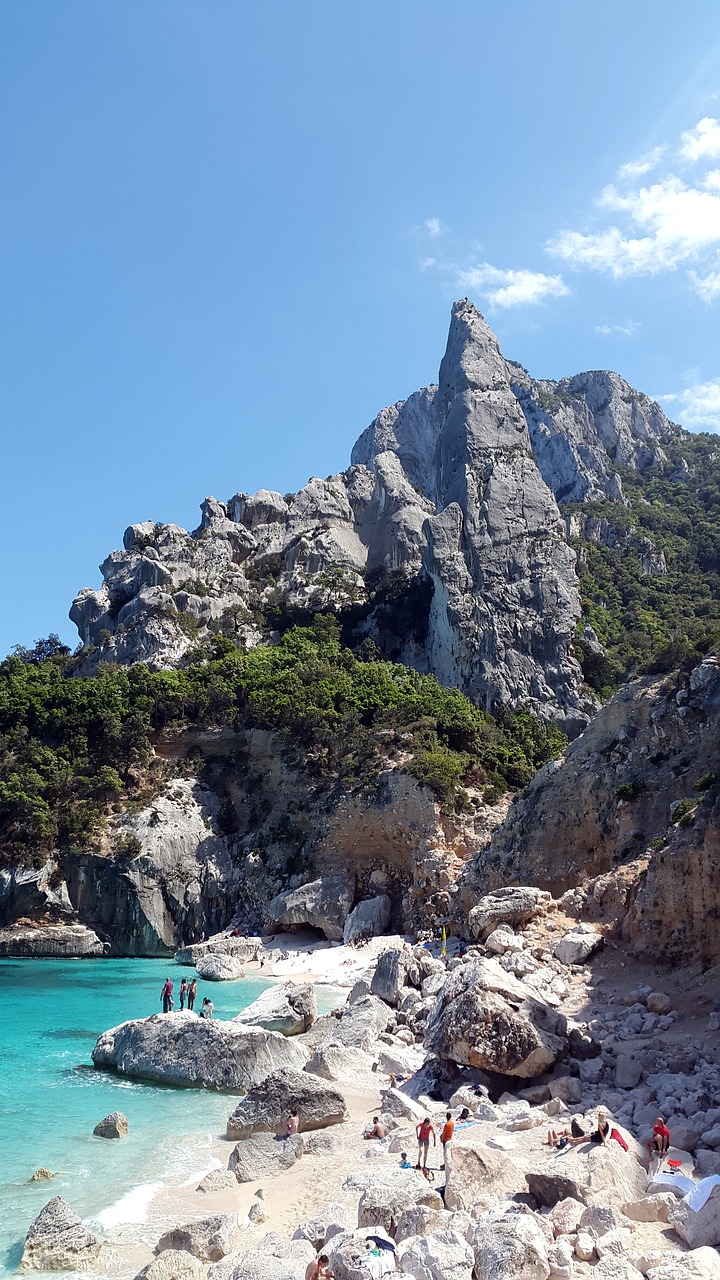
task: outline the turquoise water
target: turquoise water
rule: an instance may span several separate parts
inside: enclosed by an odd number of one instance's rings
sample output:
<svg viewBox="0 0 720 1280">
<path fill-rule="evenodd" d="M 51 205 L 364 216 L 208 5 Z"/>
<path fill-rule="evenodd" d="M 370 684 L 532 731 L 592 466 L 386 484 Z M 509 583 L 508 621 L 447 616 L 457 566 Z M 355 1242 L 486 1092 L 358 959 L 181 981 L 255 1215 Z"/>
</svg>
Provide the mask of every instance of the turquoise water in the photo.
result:
<svg viewBox="0 0 720 1280">
<path fill-rule="evenodd" d="M 204 1151 L 223 1130 L 234 1103 L 232 1095 L 201 1090 L 173 1089 L 133 1082 L 92 1068 L 90 1054 L 100 1032 L 123 1021 L 160 1012 L 159 993 L 168 972 L 177 991 L 182 970 L 164 960 L 0 960 L 0 1277 L 15 1273 L 27 1228 L 51 1195 L 62 1194 L 84 1218 L 94 1218 L 106 1229 L 139 1213 L 156 1183 L 181 1184 L 214 1163 Z M 216 1018 L 231 1018 L 272 984 L 248 978 L 232 983 L 199 984 L 200 998 L 211 989 Z M 103 1116 L 118 1109 L 129 1118 L 129 1138 L 111 1142 L 92 1136 L 93 1127 Z M 57 1173 L 51 1182 L 29 1183 L 33 1171 L 42 1165 Z M 333 1002 L 329 991 L 322 1002 L 329 1008 Z"/>
</svg>

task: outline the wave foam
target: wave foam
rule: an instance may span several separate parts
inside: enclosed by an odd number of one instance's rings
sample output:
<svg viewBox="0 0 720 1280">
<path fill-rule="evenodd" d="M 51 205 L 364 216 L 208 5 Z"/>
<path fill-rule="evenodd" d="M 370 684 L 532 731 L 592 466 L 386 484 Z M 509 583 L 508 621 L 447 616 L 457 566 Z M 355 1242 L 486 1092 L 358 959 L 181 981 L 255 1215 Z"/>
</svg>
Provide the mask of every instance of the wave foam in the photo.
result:
<svg viewBox="0 0 720 1280">
<path fill-rule="evenodd" d="M 139 1185 L 127 1192 L 116 1201 L 98 1213 L 93 1220 L 105 1231 L 124 1224 L 139 1224 L 147 1221 L 150 1204 L 164 1185 L 159 1181 Z"/>
</svg>

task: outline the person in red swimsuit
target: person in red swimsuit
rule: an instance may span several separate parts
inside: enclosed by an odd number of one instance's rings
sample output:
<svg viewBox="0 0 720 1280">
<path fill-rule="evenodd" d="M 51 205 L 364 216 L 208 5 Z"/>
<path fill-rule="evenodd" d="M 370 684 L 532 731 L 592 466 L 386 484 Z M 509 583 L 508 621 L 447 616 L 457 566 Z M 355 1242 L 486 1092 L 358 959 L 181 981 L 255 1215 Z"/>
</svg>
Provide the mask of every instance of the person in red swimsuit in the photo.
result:
<svg viewBox="0 0 720 1280">
<path fill-rule="evenodd" d="M 670 1145 L 670 1132 L 662 1117 L 658 1117 L 653 1128 L 653 1135 L 652 1144 L 655 1152 L 663 1158 L 667 1155 Z"/>
<path fill-rule="evenodd" d="M 433 1146 L 436 1146 L 436 1137 L 434 1128 L 428 1116 L 416 1126 L 416 1134 L 418 1142 L 418 1162 L 416 1166 L 417 1169 L 427 1169 L 430 1136 L 432 1136 Z"/>
</svg>

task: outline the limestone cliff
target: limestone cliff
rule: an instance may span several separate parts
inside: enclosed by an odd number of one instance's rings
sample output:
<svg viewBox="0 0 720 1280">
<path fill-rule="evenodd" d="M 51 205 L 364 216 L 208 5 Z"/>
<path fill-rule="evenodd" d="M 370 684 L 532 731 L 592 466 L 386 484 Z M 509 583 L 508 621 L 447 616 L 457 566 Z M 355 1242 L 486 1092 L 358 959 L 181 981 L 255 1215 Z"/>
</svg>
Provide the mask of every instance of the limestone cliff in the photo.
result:
<svg viewBox="0 0 720 1280">
<path fill-rule="evenodd" d="M 175 525 L 135 524 L 126 531 L 123 550 L 112 552 L 102 564 L 103 587 L 81 591 L 70 610 L 85 647 L 76 665 L 79 673 L 94 671 L 99 661 L 143 662 L 153 667 L 180 665 L 195 645 L 217 631 L 248 647 L 266 641 L 274 630 L 325 608 L 340 613 L 353 644 L 369 636 L 385 655 L 458 686 L 489 710 L 522 703 L 578 733 L 594 711 L 571 647 L 581 609 L 574 557 L 556 502 L 607 497 L 623 501 L 615 464 L 641 468 L 662 460 L 662 442 L 672 431 L 661 410 L 612 373 L 589 373 L 557 383 L 535 382 L 519 366 L 505 361 L 493 334 L 475 307 L 465 299 L 455 304 L 438 383 L 383 411 L 357 441 L 349 470 L 325 480 L 314 478 L 296 494 L 238 493 L 227 502 L 205 499 L 200 527 L 191 534 Z"/>
<path fill-rule="evenodd" d="M 716 657 L 708 657 L 687 675 L 635 681 L 615 696 L 560 759 L 545 766 L 511 807 L 506 822 L 469 862 L 458 894 L 458 908 L 471 906 L 480 894 L 508 882 L 537 885 L 559 895 L 568 890 L 568 902 L 596 914 L 614 916 L 623 935 L 638 950 L 677 960 L 690 948 L 694 957 L 709 960 L 720 957 L 720 664 Z"/>
</svg>

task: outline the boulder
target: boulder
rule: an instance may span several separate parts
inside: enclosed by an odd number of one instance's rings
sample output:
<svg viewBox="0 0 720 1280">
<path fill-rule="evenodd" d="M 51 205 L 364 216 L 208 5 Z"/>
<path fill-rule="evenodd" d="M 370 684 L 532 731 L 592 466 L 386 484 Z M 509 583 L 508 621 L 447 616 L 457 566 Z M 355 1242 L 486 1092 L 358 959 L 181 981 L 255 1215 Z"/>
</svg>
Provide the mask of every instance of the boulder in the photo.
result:
<svg viewBox="0 0 720 1280">
<path fill-rule="evenodd" d="M 407 953 L 396 949 L 384 951 L 379 957 L 371 983 L 371 994 L 396 1008 L 403 998 L 408 962 Z"/>
<path fill-rule="evenodd" d="M 129 1021 L 107 1031 L 100 1036 L 92 1053 L 95 1068 L 114 1070 L 129 1077 L 182 1086 L 204 1087 L 222 1090 L 244 1091 L 273 1072 L 288 1069 L 302 1070 L 307 1058 L 307 1050 L 280 1034 L 234 1022 L 200 1019 L 193 1012 L 183 1011 Z"/>
<path fill-rule="evenodd" d="M 100 1244 L 95 1235 L 85 1228 L 79 1216 L 62 1197 L 56 1196 L 47 1203 L 32 1223 L 26 1237 L 20 1266 L 21 1270 L 86 1271 L 94 1268 L 100 1252 Z"/>
<path fill-rule="evenodd" d="M 290 1107 L 295 1106 L 298 1110 L 301 1132 L 322 1128 L 343 1122 L 347 1117 L 345 1101 L 341 1093 L 320 1079 L 304 1071 L 287 1070 L 270 1076 L 251 1088 L 232 1113 L 227 1123 L 227 1137 L 233 1140 L 246 1139 L 254 1133 L 264 1132 L 282 1134 Z"/>
<path fill-rule="evenodd" d="M 462 965 L 450 972 L 428 1019 L 424 1041 L 426 1048 L 439 1057 L 501 1074 L 529 1078 L 537 1076 L 553 1065 L 567 1045 L 565 1017 L 533 995 L 494 959 L 482 959 Z"/>
<path fill-rule="evenodd" d="M 356 1084 L 372 1074 L 373 1059 L 365 1050 L 331 1043 L 322 1044 L 315 1050 L 304 1068 L 305 1072 L 318 1076 L 327 1080 Z"/>
<path fill-rule="evenodd" d="M 214 1262 L 237 1250 L 242 1242 L 245 1229 L 238 1214 L 220 1214 L 196 1221 L 184 1226 L 175 1227 L 163 1235 L 156 1246 L 156 1253 L 167 1251 L 185 1251 L 204 1262 Z"/>
<path fill-rule="evenodd" d="M 567 1104 L 574 1104 L 582 1102 L 582 1085 L 580 1079 L 574 1076 L 562 1076 L 549 1081 L 548 1090 L 552 1098 L 558 1098 Z"/>
<path fill-rule="evenodd" d="M 435 1209 L 420 1205 L 416 1205 L 404 1211 L 398 1221 L 394 1238 L 399 1242 L 414 1236 L 428 1236 L 443 1232 L 450 1228 L 465 1237 L 470 1225 L 470 1215 L 464 1211 L 450 1212 Z"/>
<path fill-rule="evenodd" d="M 639 1084 L 643 1073 L 643 1068 L 638 1059 L 629 1054 L 619 1054 L 616 1062 L 615 1075 L 615 1083 L 618 1088 L 633 1089 Z"/>
<path fill-rule="evenodd" d="M 481 1197 L 490 1194 L 499 1197 L 516 1195 L 524 1190 L 524 1180 L 522 1172 L 505 1152 L 479 1143 L 475 1146 L 466 1145 L 458 1134 L 453 1144 L 451 1166 L 446 1172 L 445 1208 L 472 1211 L 474 1205 Z"/>
<path fill-rule="evenodd" d="M 383 1229 L 378 1226 L 370 1226 L 347 1232 L 343 1232 L 332 1237 L 327 1244 L 324 1251 L 328 1255 L 330 1266 L 336 1280 L 368 1280 L 368 1269 L 365 1262 L 365 1257 L 368 1247 L 367 1241 L 369 1236 L 377 1236 L 393 1246 L 393 1241 Z"/>
<path fill-rule="evenodd" d="M 647 1186 L 647 1175 L 645 1167 L 649 1154 L 627 1132 L 623 1133 L 630 1149 L 625 1153 L 618 1144 L 611 1140 L 605 1145 L 589 1143 L 560 1151 L 554 1151 L 542 1157 L 525 1175 L 529 1191 L 536 1199 L 539 1205 L 551 1207 L 569 1196 L 588 1205 L 603 1204 L 619 1204 L 638 1199 L 644 1194 Z"/>
<path fill-rule="evenodd" d="M 284 1240 L 273 1232 L 268 1232 L 259 1241 L 244 1252 L 234 1254 L 211 1266 L 207 1274 L 207 1280 L 304 1280 L 307 1265 L 315 1256 L 315 1252 L 307 1240 Z"/>
<path fill-rule="evenodd" d="M 408 1209 L 420 1205 L 439 1210 L 444 1206 L 439 1194 L 419 1171 L 385 1167 L 368 1180 L 360 1198 L 358 1209 L 358 1227 L 381 1226 L 385 1232 L 394 1237 L 400 1217 Z"/>
<path fill-rule="evenodd" d="M 358 903 L 346 919 L 343 931 L 343 941 L 347 944 L 359 938 L 367 938 L 381 935 L 386 932 L 390 923 L 391 913 L 391 902 L 389 897 L 383 894 Z"/>
<path fill-rule="evenodd" d="M 283 1138 L 276 1137 L 267 1133 L 259 1133 L 238 1143 L 230 1155 L 228 1167 L 235 1175 L 237 1182 L 243 1183 L 257 1181 L 284 1171 L 297 1162 L 303 1155 L 303 1140 L 299 1135 Z"/>
<path fill-rule="evenodd" d="M 200 959 L 212 955 L 226 955 L 237 959 L 241 964 L 256 960 L 263 949 L 261 939 L 257 937 L 245 937 L 223 934 L 212 937 L 204 942 L 194 944 L 176 951 L 174 958 L 177 964 L 195 968 Z"/>
<path fill-rule="evenodd" d="M 622 1207 L 622 1213 L 624 1217 L 637 1222 L 668 1222 L 670 1209 L 676 1205 L 676 1198 L 672 1192 L 660 1192 L 653 1194 L 649 1194 L 638 1200 L 625 1203 Z"/>
<path fill-rule="evenodd" d="M 195 967 L 198 974 L 202 979 L 210 981 L 231 981 L 245 977 L 245 973 L 242 962 L 234 956 L 213 952 L 209 952 L 198 959 Z"/>
<path fill-rule="evenodd" d="M 52 1179 L 55 1175 L 54 1172 L 44 1167 L 37 1168 L 32 1175 L 30 1181 L 33 1182 L 38 1182 Z"/>
<path fill-rule="evenodd" d="M 622 1224 L 622 1217 L 619 1211 L 611 1204 L 595 1204 L 585 1207 L 579 1223 L 579 1230 L 592 1234 L 596 1239 L 609 1233 L 616 1231 Z"/>
<path fill-rule="evenodd" d="M 237 1188 L 237 1179 L 232 1171 L 225 1169 L 213 1169 L 203 1177 L 196 1190 L 199 1192 L 209 1194 Z"/>
<path fill-rule="evenodd" d="M 417 1280 L 471 1280 L 474 1264 L 474 1252 L 462 1235 L 449 1228 L 429 1236 L 417 1236 L 406 1239 L 398 1252 L 398 1267 L 403 1274 L 412 1276 Z"/>
<path fill-rule="evenodd" d="M 232 1020 L 238 1025 L 259 1027 L 288 1036 L 305 1033 L 317 1019 L 317 1002 L 314 984 L 308 981 L 288 981 L 269 988 Z"/>
<path fill-rule="evenodd" d="M 548 1255 L 548 1243 L 540 1226 L 531 1214 L 516 1214 L 512 1213 L 499 1218 L 482 1218 L 471 1225 L 469 1238 L 475 1257 L 474 1280 L 547 1280 L 550 1274 Z"/>
<path fill-rule="evenodd" d="M 646 1272 L 647 1280 L 716 1280 L 720 1274 L 720 1264 L 716 1250 L 708 1246 L 695 1249 L 651 1268 Z"/>
<path fill-rule="evenodd" d="M 696 1163 L 699 1174 L 704 1177 L 716 1174 L 720 1174 L 720 1151 L 700 1150 L 697 1152 Z"/>
<path fill-rule="evenodd" d="M 107 1139 L 119 1139 L 128 1135 L 128 1119 L 123 1113 L 116 1111 L 109 1114 L 98 1123 L 93 1130 L 93 1135 Z"/>
<path fill-rule="evenodd" d="M 354 1230 L 357 1214 L 346 1206 L 339 1203 L 333 1202 L 323 1207 L 314 1213 L 313 1217 L 300 1222 L 294 1232 L 292 1238 L 306 1240 L 310 1242 L 318 1253 L 332 1237 L 341 1233 Z"/>
<path fill-rule="evenodd" d="M 134 1280 L 197 1280 L 204 1275 L 204 1267 L 200 1261 L 184 1250 L 165 1251 L 145 1266 L 136 1276 Z"/>
<path fill-rule="evenodd" d="M 671 999 L 666 994 L 659 992 L 653 992 L 647 998 L 647 1007 L 649 1012 L 660 1015 L 664 1015 L 670 1013 L 673 1007 Z"/>
<path fill-rule="evenodd" d="M 504 923 L 514 926 L 525 924 L 544 911 L 551 900 L 550 893 L 533 887 L 523 886 L 509 886 L 485 895 L 470 911 L 468 917 L 468 929 L 471 939 L 483 941 L 499 924 Z"/>
<path fill-rule="evenodd" d="M 391 1011 L 384 1002 L 373 995 L 369 995 L 342 1009 L 342 1015 L 338 1018 L 328 1019 L 327 1039 L 333 1043 L 374 1053 L 379 1035 L 385 1031 L 392 1016 Z"/>
<path fill-rule="evenodd" d="M 566 1197 L 555 1204 L 548 1215 L 553 1227 L 554 1235 L 557 1237 L 576 1233 L 586 1207 L 583 1203 L 570 1197 Z"/>
<path fill-rule="evenodd" d="M 670 1212 L 669 1223 L 679 1236 L 693 1249 L 720 1245 L 720 1184 L 717 1184 L 711 1191 L 703 1206 L 694 1211 L 692 1203 L 697 1203 L 698 1197 L 697 1189 L 684 1197 Z"/>
<path fill-rule="evenodd" d="M 327 876 L 308 883 L 296 889 L 284 892 L 273 898 L 268 907 L 268 918 L 279 926 L 305 925 L 321 930 L 330 941 L 342 941 L 345 921 L 352 908 L 355 891 L 354 878 L 339 876 Z"/>
<path fill-rule="evenodd" d="M 603 937 L 592 925 L 578 925 L 564 934 L 553 947 L 553 956 L 563 964 L 570 965 L 583 963 L 597 950 L 603 945 Z"/>
</svg>

